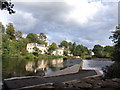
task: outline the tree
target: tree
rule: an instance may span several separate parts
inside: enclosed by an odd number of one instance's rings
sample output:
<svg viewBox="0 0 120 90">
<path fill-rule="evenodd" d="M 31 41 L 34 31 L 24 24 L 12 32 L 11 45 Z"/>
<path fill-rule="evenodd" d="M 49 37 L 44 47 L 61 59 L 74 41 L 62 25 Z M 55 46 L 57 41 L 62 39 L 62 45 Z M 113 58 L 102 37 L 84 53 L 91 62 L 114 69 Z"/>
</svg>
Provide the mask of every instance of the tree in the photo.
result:
<svg viewBox="0 0 120 90">
<path fill-rule="evenodd" d="M 72 45 L 72 46 L 71 50 L 70 48 L 71 54 L 76 55 L 76 50 L 75 52 L 76 48 L 76 44 L 75 41 Z"/>
<path fill-rule="evenodd" d="M 9 35 L 5 34 L 2 34 L 2 42 L 7 42 L 9 39 L 10 38 Z"/>
<path fill-rule="evenodd" d="M 48 50 L 50 53 L 56 49 L 58 48 L 57 44 L 53 42 L 50 46 Z"/>
<path fill-rule="evenodd" d="M 10 37 L 11 40 L 15 39 L 15 31 L 14 27 L 12 23 L 10 23 L 7 25 L 6 32 Z"/>
<path fill-rule="evenodd" d="M 112 46 L 105 46 L 104 49 L 105 53 L 106 52 L 112 53 L 114 49 L 114 47 Z"/>
<path fill-rule="evenodd" d="M 40 52 L 39 48 L 35 47 L 32 49 L 34 50 L 33 54 L 36 56 L 38 56 L 39 51 Z"/>
<path fill-rule="evenodd" d="M 16 31 L 15 33 L 15 37 L 18 39 L 22 38 L 22 32 L 20 31 Z"/>
<path fill-rule="evenodd" d="M 44 40 L 45 41 L 47 37 L 44 33 L 40 33 L 39 35 L 39 39 L 42 40 Z"/>
<path fill-rule="evenodd" d="M 40 40 L 38 39 L 37 43 L 40 44 L 45 44 L 46 46 L 46 42 L 42 40 Z"/>
<path fill-rule="evenodd" d="M 62 47 L 68 48 L 68 42 L 64 40 L 60 43 L 61 48 Z"/>
<path fill-rule="evenodd" d="M 88 54 L 88 48 L 82 45 L 77 45 L 75 49 L 74 54 L 76 56 L 81 56 L 87 54 Z"/>
<path fill-rule="evenodd" d="M 28 38 L 29 42 L 32 43 L 37 43 L 38 41 L 38 36 L 37 35 L 33 33 L 29 33 L 26 38 Z"/>
<path fill-rule="evenodd" d="M 10 13 L 9 14 L 15 13 L 15 12 L 12 8 L 14 7 L 14 3 L 13 5 L 12 3 L 5 0 L 0 0 L 0 9 L 2 10 L 6 10 Z"/>
<path fill-rule="evenodd" d="M 1 29 L 2 33 L 3 35 L 5 32 L 5 28 L 3 24 L 2 23 L 1 21 L 0 23 L 0 27 L 2 30 Z"/>
<path fill-rule="evenodd" d="M 74 52 L 76 56 L 81 56 L 82 54 L 81 45 L 77 45 L 79 46 L 76 46 L 75 52 Z"/>
<path fill-rule="evenodd" d="M 120 25 L 118 26 L 116 26 L 116 30 L 112 32 L 113 34 L 114 35 L 110 36 L 110 40 L 111 38 L 112 40 L 113 41 L 115 45 L 114 46 L 113 55 L 111 56 L 113 56 L 112 60 L 115 61 L 112 65 L 108 67 L 104 70 L 105 76 L 105 78 L 120 78 Z"/>
<path fill-rule="evenodd" d="M 94 52 L 96 57 L 102 57 L 102 51 L 104 51 L 104 50 L 103 46 L 99 45 L 95 45 L 93 49 L 93 53 Z"/>
<path fill-rule="evenodd" d="M 69 49 L 73 48 L 72 47 L 72 42 L 69 42 L 68 45 Z"/>
<path fill-rule="evenodd" d="M 112 58 L 112 55 L 114 51 L 114 47 L 112 46 L 105 46 L 104 48 L 104 52 L 107 54 L 104 56 L 111 58 Z"/>
<path fill-rule="evenodd" d="M 116 61 L 120 62 L 120 26 L 116 26 L 116 30 L 112 32 L 113 34 L 114 35 L 110 36 L 110 40 L 111 38 L 114 43 L 115 43 L 113 55 L 113 60 Z"/>
</svg>

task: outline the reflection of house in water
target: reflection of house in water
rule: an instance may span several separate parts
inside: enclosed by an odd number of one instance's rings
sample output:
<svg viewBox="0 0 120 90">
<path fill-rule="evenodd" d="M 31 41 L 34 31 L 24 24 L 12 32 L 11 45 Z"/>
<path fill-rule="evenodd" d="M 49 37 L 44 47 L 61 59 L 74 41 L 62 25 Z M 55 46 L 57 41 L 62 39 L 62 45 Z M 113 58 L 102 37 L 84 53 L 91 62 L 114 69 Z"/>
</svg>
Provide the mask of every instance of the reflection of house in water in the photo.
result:
<svg viewBox="0 0 120 90">
<path fill-rule="evenodd" d="M 29 62 L 27 63 L 25 69 L 26 67 L 26 71 L 32 71 L 30 72 L 34 71 L 33 67 L 35 66 L 35 63 L 31 61 L 32 62 Z"/>
<path fill-rule="evenodd" d="M 38 67 L 36 69 L 38 70 L 39 69 L 43 70 L 48 69 L 47 64 L 48 66 L 48 61 L 44 60 L 40 60 L 39 62 L 38 60 Z"/>
<path fill-rule="evenodd" d="M 53 59 L 51 62 L 52 66 L 57 67 L 63 67 L 63 58 L 58 58 L 60 59 Z"/>
</svg>

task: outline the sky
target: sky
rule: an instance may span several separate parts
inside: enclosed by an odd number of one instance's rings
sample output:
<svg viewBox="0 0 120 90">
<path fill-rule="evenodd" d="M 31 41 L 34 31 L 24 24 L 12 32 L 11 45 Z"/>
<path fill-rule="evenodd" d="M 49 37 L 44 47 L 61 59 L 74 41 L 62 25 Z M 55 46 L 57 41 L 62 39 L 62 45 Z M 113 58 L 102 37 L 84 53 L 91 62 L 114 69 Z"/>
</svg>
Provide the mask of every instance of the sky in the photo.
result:
<svg viewBox="0 0 120 90">
<path fill-rule="evenodd" d="M 61 41 L 65 40 L 69 42 L 76 42 L 77 44 L 81 44 L 87 47 L 92 49 L 95 45 L 99 44 L 104 46 L 107 45 L 113 45 L 113 44 L 109 38 L 110 35 L 111 37 L 111 31 L 113 31 L 118 23 L 118 4 L 115 2 L 101 2 L 101 0 L 63 0 L 57 1 L 53 0 L 53 1 L 46 2 L 42 0 L 31 0 L 31 2 L 28 2 L 28 0 L 25 0 L 21 2 L 18 2 L 14 0 L 10 0 L 15 4 L 14 9 L 16 12 L 15 14 L 9 15 L 7 11 L 0 11 L 0 21 L 5 25 L 6 25 L 10 22 L 14 23 L 15 30 L 23 31 L 22 32 L 25 37 L 28 33 L 35 33 L 37 34 L 41 33 L 45 33 L 47 36 L 47 41 L 52 42 L 56 42 L 58 45 Z"/>
</svg>

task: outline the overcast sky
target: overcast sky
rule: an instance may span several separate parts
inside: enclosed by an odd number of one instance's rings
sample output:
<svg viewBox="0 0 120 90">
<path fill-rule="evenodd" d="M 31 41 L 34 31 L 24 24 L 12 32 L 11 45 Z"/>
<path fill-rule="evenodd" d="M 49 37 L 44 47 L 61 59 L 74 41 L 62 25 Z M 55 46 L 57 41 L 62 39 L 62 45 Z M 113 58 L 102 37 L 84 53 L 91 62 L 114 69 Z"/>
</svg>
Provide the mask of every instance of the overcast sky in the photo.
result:
<svg viewBox="0 0 120 90">
<path fill-rule="evenodd" d="M 115 27 L 117 24 L 118 15 L 117 14 L 118 6 L 116 2 L 115 3 L 105 2 L 101 2 L 101 0 L 64 0 L 61 2 L 27 2 L 29 0 L 24 0 L 25 2 L 14 2 L 15 5 L 14 10 L 17 12 L 13 15 L 9 15 L 7 11 L 0 11 L 0 21 L 5 25 L 9 22 L 13 22 L 16 30 L 18 30 L 22 31 L 24 35 L 30 33 L 34 33 L 38 34 L 42 32 L 46 34 L 48 38 L 47 40 L 50 42 L 55 42 L 59 44 L 62 40 L 68 40 L 66 41 L 76 42 L 77 44 L 81 44 L 88 47 L 89 48 L 93 48 L 93 46 L 97 44 L 104 45 L 112 45 L 112 43 L 109 37 L 111 35 L 111 31 L 115 29 Z M 13 1 L 15 0 L 11 0 Z"/>
</svg>

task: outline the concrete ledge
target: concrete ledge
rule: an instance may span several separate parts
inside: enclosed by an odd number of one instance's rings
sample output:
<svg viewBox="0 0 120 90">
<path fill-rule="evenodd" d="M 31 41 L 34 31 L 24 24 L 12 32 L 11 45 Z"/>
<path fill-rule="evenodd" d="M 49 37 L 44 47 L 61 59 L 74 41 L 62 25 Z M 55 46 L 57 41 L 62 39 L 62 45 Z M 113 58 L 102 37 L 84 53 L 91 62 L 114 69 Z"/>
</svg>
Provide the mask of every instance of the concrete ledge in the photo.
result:
<svg viewBox="0 0 120 90">
<path fill-rule="evenodd" d="M 51 74 L 44 76 L 45 78 L 50 77 L 58 76 L 63 75 L 73 74 L 79 72 L 80 68 L 80 64 L 75 64 L 77 65 L 74 65 L 65 69 L 59 71 L 52 74 Z"/>
<path fill-rule="evenodd" d="M 40 76 L 25 76 L 23 77 L 16 77 L 5 79 L 4 80 L 4 81 L 8 80 L 6 81 L 10 80 L 14 80 L 18 79 L 16 80 L 21 79 L 33 78 L 42 77 Z"/>
<path fill-rule="evenodd" d="M 94 70 L 97 74 L 98 75 L 87 76 L 89 77 L 84 77 L 84 79 L 96 78 L 97 77 L 102 77 L 102 75 L 98 70 Z M 66 82 L 62 82 L 63 84 L 73 82 L 77 82 L 79 80 L 77 79 L 73 79 L 75 80 L 71 80 Z M 87 70 L 86 69 L 86 71 L 87 71 Z"/>
<path fill-rule="evenodd" d="M 45 86 L 50 85 L 50 86 L 54 84 L 52 83 L 46 83 L 44 84 L 36 85 L 23 87 L 22 88 L 12 89 L 15 90 L 21 90 L 33 88 Z"/>
</svg>

